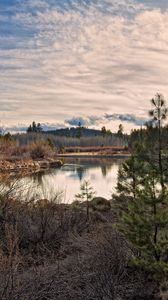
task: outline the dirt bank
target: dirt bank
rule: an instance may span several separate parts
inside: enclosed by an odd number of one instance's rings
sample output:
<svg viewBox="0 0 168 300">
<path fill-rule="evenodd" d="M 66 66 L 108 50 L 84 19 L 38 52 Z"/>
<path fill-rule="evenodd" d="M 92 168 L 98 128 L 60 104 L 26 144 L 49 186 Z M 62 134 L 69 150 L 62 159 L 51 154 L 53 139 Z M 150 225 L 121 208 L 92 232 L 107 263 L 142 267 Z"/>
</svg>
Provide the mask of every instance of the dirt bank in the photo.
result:
<svg viewBox="0 0 168 300">
<path fill-rule="evenodd" d="M 0 160 L 0 173 L 5 172 L 10 172 L 29 171 L 38 171 L 42 169 L 53 168 L 61 167 L 63 164 L 61 160 L 47 159 L 43 159 L 45 160 Z"/>
</svg>

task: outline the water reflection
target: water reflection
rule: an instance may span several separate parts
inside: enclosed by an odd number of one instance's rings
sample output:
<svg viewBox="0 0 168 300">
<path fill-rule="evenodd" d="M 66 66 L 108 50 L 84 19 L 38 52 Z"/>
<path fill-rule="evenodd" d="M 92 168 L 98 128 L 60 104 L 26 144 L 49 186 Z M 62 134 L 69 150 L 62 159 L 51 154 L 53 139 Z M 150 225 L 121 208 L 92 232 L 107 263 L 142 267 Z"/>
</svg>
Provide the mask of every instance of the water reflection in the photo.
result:
<svg viewBox="0 0 168 300">
<path fill-rule="evenodd" d="M 75 199 L 75 194 L 79 193 L 81 182 L 84 180 L 89 180 L 95 191 L 98 196 L 102 196 L 110 199 L 112 192 L 114 192 L 117 180 L 117 174 L 119 165 L 124 161 L 120 159 L 112 159 L 108 158 L 100 159 L 93 159 L 89 158 L 75 159 L 71 158 L 67 159 L 64 159 L 64 166 L 60 169 L 52 169 L 37 173 L 30 176 L 25 177 L 19 180 L 19 184 L 26 187 L 24 190 L 24 198 L 27 190 L 29 195 L 26 197 L 33 199 L 39 199 L 43 198 L 52 199 L 57 196 L 58 201 L 71 202 Z"/>
</svg>

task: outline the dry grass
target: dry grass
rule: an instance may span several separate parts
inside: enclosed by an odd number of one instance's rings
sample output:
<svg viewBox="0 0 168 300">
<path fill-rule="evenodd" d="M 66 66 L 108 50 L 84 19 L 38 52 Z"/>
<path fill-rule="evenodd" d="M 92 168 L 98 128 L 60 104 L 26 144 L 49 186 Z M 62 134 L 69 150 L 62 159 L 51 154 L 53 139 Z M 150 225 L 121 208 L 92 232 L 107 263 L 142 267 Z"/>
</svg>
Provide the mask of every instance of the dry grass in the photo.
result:
<svg viewBox="0 0 168 300">
<path fill-rule="evenodd" d="M 0 292 L 0 299 L 3 300 L 52 300 L 56 299 L 65 300 L 88 300 L 135 299 L 151 299 L 153 285 L 147 281 L 143 274 L 139 273 L 135 270 L 128 268 L 128 261 L 133 253 L 123 236 L 116 231 L 114 224 L 115 218 L 112 210 L 102 213 L 91 210 L 89 220 L 86 219 L 86 214 L 80 206 L 77 209 L 69 205 L 57 204 L 57 199 L 50 201 L 46 199 L 39 201 L 22 202 L 16 199 L 11 199 L 9 192 L 7 196 L 0 199 Z M 149 298 L 137 298 L 140 294 L 144 297 L 149 296 Z"/>
<path fill-rule="evenodd" d="M 50 157 L 54 156 L 56 152 L 53 149 L 46 140 L 42 140 L 32 141 L 31 142 L 27 144 L 21 145 L 11 137 L 10 139 L 5 139 L 4 137 L 0 137 L 0 160 L 13 160 L 29 159 L 31 158 L 36 159 Z"/>
</svg>

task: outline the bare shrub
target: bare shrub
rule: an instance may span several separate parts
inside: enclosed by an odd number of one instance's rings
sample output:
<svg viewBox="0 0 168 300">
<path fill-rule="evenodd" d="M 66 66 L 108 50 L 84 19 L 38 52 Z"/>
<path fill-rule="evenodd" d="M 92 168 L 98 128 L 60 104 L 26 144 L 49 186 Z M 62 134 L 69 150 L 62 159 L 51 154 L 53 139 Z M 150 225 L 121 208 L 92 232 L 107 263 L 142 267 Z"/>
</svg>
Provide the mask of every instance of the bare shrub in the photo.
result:
<svg viewBox="0 0 168 300">
<path fill-rule="evenodd" d="M 11 156 L 15 158 L 16 159 L 26 158 L 30 158 L 30 155 L 29 146 L 25 146 L 27 145 L 23 146 L 18 146 L 14 147 L 12 151 L 11 152 Z"/>
<path fill-rule="evenodd" d="M 4 238 L 3 243 L 1 240 L 0 249 L 0 271 L 1 275 L 0 284 L 0 299 L 5 300 L 12 300 L 13 298 L 13 292 L 18 289 L 19 283 L 17 276 L 20 266 L 22 261 L 19 249 L 19 237 L 17 229 L 17 225 L 13 225 L 6 223 L 5 226 L 4 234 Z"/>
<path fill-rule="evenodd" d="M 111 205 L 109 201 L 106 199 L 102 197 L 94 197 L 91 201 L 90 203 L 91 207 L 95 210 L 102 211 L 107 211 L 111 209 Z"/>
<path fill-rule="evenodd" d="M 45 145 L 41 144 L 35 144 L 34 146 L 33 144 L 30 154 L 32 159 L 43 159 L 47 154 L 47 150 Z"/>
<path fill-rule="evenodd" d="M 128 262 L 133 253 L 129 245 L 122 235 L 115 229 L 113 217 L 107 219 L 105 215 L 113 215 L 112 211 L 91 211 L 89 220 L 87 219 L 85 211 L 82 206 L 78 205 L 78 209 L 72 205 L 58 204 L 56 200 L 49 201 L 45 199 L 37 201 L 20 201 L 14 198 L 9 193 L 3 196 L 0 202 L 1 223 L 0 246 L 0 299 L 5 300 L 75 300 L 127 300 L 154 299 L 152 293 L 155 287 L 153 283 L 149 283 L 145 274 L 129 266 Z M 103 217 L 95 218 L 95 213 L 99 215 Z"/>
</svg>

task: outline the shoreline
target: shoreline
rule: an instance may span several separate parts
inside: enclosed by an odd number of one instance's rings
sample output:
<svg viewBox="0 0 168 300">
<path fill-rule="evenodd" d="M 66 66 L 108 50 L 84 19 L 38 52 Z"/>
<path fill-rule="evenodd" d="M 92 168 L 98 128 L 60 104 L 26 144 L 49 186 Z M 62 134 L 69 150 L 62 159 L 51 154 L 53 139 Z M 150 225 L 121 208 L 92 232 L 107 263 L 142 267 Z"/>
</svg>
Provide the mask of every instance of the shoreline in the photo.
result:
<svg viewBox="0 0 168 300">
<path fill-rule="evenodd" d="M 88 153 L 82 152 L 84 153 L 72 153 L 58 154 L 57 157 L 60 158 L 129 158 L 131 155 L 131 153 L 123 154 L 125 153 L 111 154 L 102 154 L 92 153 Z"/>
<path fill-rule="evenodd" d="M 52 168 L 58 168 L 62 166 L 63 164 L 63 162 L 62 161 L 57 159 L 57 160 L 46 159 L 40 160 L 27 160 L 21 159 L 23 160 L 16 160 L 7 159 L 3 160 L 0 160 L 0 174 L 8 172 L 10 173 L 14 172 L 15 173 L 24 172 L 28 172 L 32 173 L 40 171 L 45 169 Z"/>
<path fill-rule="evenodd" d="M 38 172 L 42 170 L 53 168 L 58 168 L 62 167 L 64 163 L 62 159 L 71 158 L 75 158 L 73 159 L 82 158 L 88 158 L 95 159 L 93 158 L 104 159 L 102 158 L 121 159 L 128 158 L 132 155 L 129 153 L 118 153 L 112 154 L 106 153 L 86 152 L 82 152 L 80 153 L 71 153 L 57 154 L 56 159 L 48 159 L 50 158 L 36 160 L 28 159 L 17 159 L 11 158 L 1 159 L 0 162 L 0 174 L 5 173 L 13 173 L 18 174 L 23 172 L 29 173 L 33 173 Z"/>
</svg>

